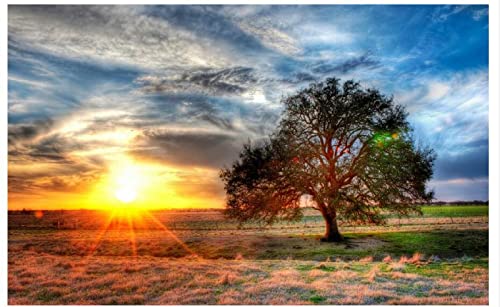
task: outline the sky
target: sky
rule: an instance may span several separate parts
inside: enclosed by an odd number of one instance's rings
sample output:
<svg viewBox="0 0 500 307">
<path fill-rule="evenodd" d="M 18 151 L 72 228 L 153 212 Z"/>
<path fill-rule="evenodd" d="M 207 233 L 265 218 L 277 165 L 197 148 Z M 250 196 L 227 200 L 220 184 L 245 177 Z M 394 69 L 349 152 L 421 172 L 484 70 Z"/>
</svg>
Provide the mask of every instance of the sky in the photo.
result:
<svg viewBox="0 0 500 307">
<path fill-rule="evenodd" d="M 232 165 L 244 143 L 261 139 L 273 131 L 279 121 L 282 110 L 280 99 L 314 82 L 330 77 L 359 81 L 365 87 L 374 87 L 406 107 L 417 143 L 432 147 L 437 153 L 434 176 L 429 185 L 438 200 L 488 200 L 488 6 L 359 5 L 283 6 L 11 6 L 8 11 L 8 91 L 9 209 L 103 208 L 134 200 L 135 205 L 155 208 L 224 207 L 224 190 L 218 175 L 221 167 Z"/>
</svg>

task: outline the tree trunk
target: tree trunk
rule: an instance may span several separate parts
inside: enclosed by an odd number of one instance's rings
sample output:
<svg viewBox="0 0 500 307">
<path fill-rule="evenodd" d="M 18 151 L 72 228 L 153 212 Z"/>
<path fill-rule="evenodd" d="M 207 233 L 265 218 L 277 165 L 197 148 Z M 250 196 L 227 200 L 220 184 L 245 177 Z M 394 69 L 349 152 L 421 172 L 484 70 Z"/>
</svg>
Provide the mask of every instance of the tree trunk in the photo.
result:
<svg viewBox="0 0 500 307">
<path fill-rule="evenodd" d="M 339 231 L 337 223 L 336 216 L 331 214 L 324 214 L 324 216 L 326 224 L 326 230 L 325 234 L 323 238 L 321 238 L 321 241 L 326 242 L 339 242 L 343 240 L 343 238 Z"/>
</svg>

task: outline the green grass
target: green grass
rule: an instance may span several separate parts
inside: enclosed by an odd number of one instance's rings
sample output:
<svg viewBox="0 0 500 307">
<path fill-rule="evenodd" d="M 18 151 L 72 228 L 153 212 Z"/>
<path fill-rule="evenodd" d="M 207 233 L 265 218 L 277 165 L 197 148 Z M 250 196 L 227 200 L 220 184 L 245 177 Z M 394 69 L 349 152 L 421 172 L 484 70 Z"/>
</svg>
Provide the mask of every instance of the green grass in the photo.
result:
<svg viewBox="0 0 500 307">
<path fill-rule="evenodd" d="M 323 264 L 316 266 L 317 265 L 307 264 L 303 264 L 299 265 L 295 268 L 299 271 L 309 271 L 314 269 L 318 269 L 327 272 L 332 272 L 336 270 L 335 266 L 328 266 Z"/>
<path fill-rule="evenodd" d="M 314 295 L 310 297 L 309 300 L 310 301 L 315 304 L 320 304 L 326 300 L 326 298 L 322 296 L 318 295 Z"/>
<path fill-rule="evenodd" d="M 422 232 L 393 232 L 375 234 L 375 236 L 387 242 L 384 251 L 393 255 L 406 255 L 418 252 L 427 255 L 438 255 L 441 257 L 461 257 L 465 255 L 479 257 L 488 257 L 488 231 L 484 230 L 470 230 L 468 231 L 444 231 Z"/>
<path fill-rule="evenodd" d="M 314 267 L 314 265 L 310 264 L 301 264 L 296 267 L 297 270 L 302 271 L 309 271 L 313 269 Z"/>
<path fill-rule="evenodd" d="M 488 258 L 479 258 L 481 259 L 462 260 L 455 262 L 440 262 L 432 263 L 421 266 L 411 264 L 407 264 L 403 270 L 404 273 L 412 273 L 417 274 L 423 276 L 430 277 L 447 278 L 452 273 L 461 272 L 465 270 L 472 270 L 478 267 L 486 269 L 488 268 Z"/>
<path fill-rule="evenodd" d="M 421 208 L 423 215 L 415 214 L 410 215 L 410 217 L 425 217 L 429 218 L 434 217 L 442 217 L 446 218 L 447 217 L 451 218 L 458 217 L 469 217 L 488 216 L 488 205 L 448 205 L 446 206 L 422 206 Z M 317 223 L 323 221 L 323 217 L 320 215 L 305 215 L 299 223 Z M 389 212 L 382 214 L 387 218 L 395 218 L 398 216 L 393 213 Z M 317 212 L 312 212 L 315 214 Z"/>
<path fill-rule="evenodd" d="M 484 205 L 477 206 L 459 205 L 453 205 L 449 206 L 422 206 L 423 217 L 460 217 L 483 216 L 488 216 L 488 206 Z"/>
<path fill-rule="evenodd" d="M 323 243 L 313 248 L 306 248 L 295 254 L 293 258 L 304 259 L 315 259 L 321 257 L 339 257 L 345 259 L 358 259 L 367 256 L 372 256 L 377 259 L 381 259 L 387 255 L 391 255 L 393 257 L 410 256 L 417 252 L 427 256 L 435 255 L 444 258 L 459 258 L 465 256 L 473 257 L 477 258 L 488 257 L 488 230 L 449 230 L 445 231 L 413 232 L 384 232 L 362 233 L 345 233 L 346 243 L 341 244 L 329 243 Z M 348 247 L 352 243 L 363 241 L 368 239 L 379 240 L 381 244 L 374 246 L 369 246 L 362 248 Z M 314 236 L 309 238 L 314 241 Z"/>
</svg>

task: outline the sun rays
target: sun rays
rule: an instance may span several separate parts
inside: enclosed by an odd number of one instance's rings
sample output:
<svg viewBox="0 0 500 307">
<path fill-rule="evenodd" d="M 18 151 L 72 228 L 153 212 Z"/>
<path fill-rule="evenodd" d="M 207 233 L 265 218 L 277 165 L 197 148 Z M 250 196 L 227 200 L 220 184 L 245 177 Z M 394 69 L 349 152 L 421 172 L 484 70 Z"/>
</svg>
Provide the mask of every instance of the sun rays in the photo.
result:
<svg viewBox="0 0 500 307">
<path fill-rule="evenodd" d="M 127 216 L 126 216 L 129 229 L 129 239 L 131 244 L 132 254 L 134 258 L 137 257 L 137 248 L 135 231 L 133 222 L 129 212 L 127 212 Z"/>
<path fill-rule="evenodd" d="M 99 247 L 106 242 L 106 235 L 122 237 L 130 243 L 130 255 L 136 258 L 138 254 L 137 231 L 163 231 L 167 237 L 173 240 L 173 244 L 178 245 L 189 255 L 198 256 L 163 223 L 149 211 L 153 207 L 149 199 L 162 200 L 168 199 L 162 193 L 165 189 L 165 183 L 158 182 L 158 169 L 150 165 L 131 160 L 126 157 L 116 157 L 114 163 L 110 165 L 107 176 L 101 182 L 94 192 L 92 201 L 103 204 L 101 209 L 107 210 L 110 214 L 98 231 L 87 253 L 87 259 L 99 254 Z M 158 188 L 163 185 L 163 189 Z"/>
<path fill-rule="evenodd" d="M 199 255 L 197 254 L 171 230 L 148 210 L 130 210 L 122 208 L 120 209 L 109 210 L 109 216 L 97 233 L 94 240 L 92 242 L 86 257 L 88 260 L 92 257 L 97 255 L 99 247 L 106 242 L 104 239 L 107 234 L 113 233 L 115 235 L 122 236 L 130 243 L 130 254 L 135 259 L 139 255 L 136 230 L 149 231 L 160 231 L 166 234 L 166 236 L 174 241 L 173 245 L 178 245 L 190 256 L 194 256 L 195 259 L 200 259 Z"/>
<path fill-rule="evenodd" d="M 181 240 L 170 230 L 154 216 L 148 211 L 146 211 L 146 212 L 156 225 L 160 227 L 162 230 L 166 232 L 168 236 L 175 240 L 179 245 L 193 256 L 196 256 L 198 259 L 198 255 L 193 251 Z"/>
</svg>

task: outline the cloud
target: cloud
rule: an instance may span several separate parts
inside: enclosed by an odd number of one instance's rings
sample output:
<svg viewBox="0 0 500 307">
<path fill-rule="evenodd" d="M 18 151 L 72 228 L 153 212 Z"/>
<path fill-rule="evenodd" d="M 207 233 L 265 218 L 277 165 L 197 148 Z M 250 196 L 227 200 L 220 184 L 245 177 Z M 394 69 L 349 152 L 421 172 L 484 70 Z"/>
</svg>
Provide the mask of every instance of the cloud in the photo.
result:
<svg viewBox="0 0 500 307">
<path fill-rule="evenodd" d="M 148 94 L 143 108 L 136 111 L 133 117 L 133 122 L 131 125 L 136 128 L 148 128 L 161 126 L 165 124 L 194 127 L 204 127 L 203 123 L 208 123 L 217 127 L 225 129 L 233 130 L 237 129 L 233 122 L 234 114 L 226 114 L 224 108 L 229 102 L 215 98 L 197 94 L 188 94 L 184 93 L 176 94 L 163 94 L 160 92 Z"/>
<path fill-rule="evenodd" d="M 83 160 L 75 160 L 59 152 L 55 153 L 52 149 L 47 152 L 26 152 L 13 150 L 15 152 L 9 151 L 9 169 L 8 180 L 9 198 L 11 192 L 15 193 L 41 195 L 47 192 L 74 192 L 87 190 L 97 183 L 104 171 L 105 167 L 101 162 L 95 159 L 91 162 Z"/>
<path fill-rule="evenodd" d="M 468 6 L 466 5 L 456 5 L 454 6 L 449 6 L 439 7 L 439 8 L 436 15 L 434 20 L 440 22 L 444 22 L 451 16 L 458 14 L 468 8 Z"/>
<path fill-rule="evenodd" d="M 244 32 L 257 40 L 265 47 L 282 55 L 287 56 L 294 57 L 299 55 L 303 52 L 303 48 L 297 37 L 292 30 L 303 21 L 303 16 L 291 11 L 289 6 L 241 6 L 223 6 L 219 11 L 224 17 L 230 20 Z"/>
<path fill-rule="evenodd" d="M 268 17 L 261 17 L 261 18 L 241 20 L 239 25 L 241 29 L 247 33 L 256 37 L 266 47 L 282 54 L 292 56 L 300 54 L 302 52 L 302 48 L 297 40 L 289 34 L 282 30 L 276 27 L 272 20 Z"/>
<path fill-rule="evenodd" d="M 20 142 L 33 139 L 34 138 L 42 133 L 47 132 L 53 125 L 53 120 L 48 118 L 46 119 L 40 119 L 36 120 L 32 123 L 22 124 L 13 124 L 8 126 L 8 140 L 9 144 L 13 144 L 17 142 Z"/>
<path fill-rule="evenodd" d="M 325 44 L 330 45 L 346 45 L 352 43 L 355 39 L 355 35 L 349 32 L 340 30 L 335 26 L 328 22 L 325 21 L 321 22 L 306 22 L 302 24 L 297 27 L 296 31 L 301 33 L 300 41 L 307 45 Z"/>
<path fill-rule="evenodd" d="M 438 82 L 434 82 L 436 83 L 431 83 L 428 88 L 428 92 L 426 96 L 424 98 L 425 100 L 429 100 L 431 101 L 440 99 L 444 97 L 449 92 L 450 88 L 446 83 Z"/>
<path fill-rule="evenodd" d="M 32 163 L 47 162 L 52 162 L 60 164 L 73 164 L 74 162 L 68 158 L 68 153 L 74 150 L 82 148 L 82 145 L 56 134 L 43 137 L 35 141 L 29 141 L 22 143 L 18 142 L 9 146 L 9 162 L 19 161 Z"/>
<path fill-rule="evenodd" d="M 430 186 L 435 186 L 437 199 L 451 201 L 461 199 L 467 200 L 482 199 L 488 199 L 487 183 L 480 181 L 488 178 L 488 75 L 486 70 L 479 70 L 439 76 L 430 76 L 424 75 L 414 79 L 411 89 L 404 93 L 399 92 L 395 95 L 396 101 L 404 103 L 410 112 L 410 120 L 415 129 L 418 143 L 426 144 L 437 152 L 437 158 L 434 168 L 434 179 Z"/>
<path fill-rule="evenodd" d="M 419 137 L 441 154 L 459 154 L 472 147 L 475 141 L 488 139 L 488 75 L 487 70 L 479 70 L 440 76 L 440 77 L 424 75 L 414 79 L 409 90 L 405 91 L 398 90 L 395 94 L 395 101 L 404 105 L 410 113 L 410 119 Z"/>
<path fill-rule="evenodd" d="M 381 63 L 377 60 L 373 59 L 371 55 L 368 53 L 358 57 L 352 58 L 343 62 L 335 64 L 322 63 L 315 65 L 312 70 L 314 73 L 325 74 L 346 74 L 357 69 L 362 68 L 372 69 L 375 68 L 380 67 Z"/>
<path fill-rule="evenodd" d="M 16 41 L 11 41 L 10 46 L 33 49 L 68 59 L 76 59 L 80 61 L 92 61 L 107 65 L 119 65 L 153 69 L 165 68 L 173 63 L 179 67 L 205 66 L 220 67 L 228 63 L 227 56 L 223 51 L 215 45 L 209 47 L 209 41 L 186 29 L 165 19 L 144 14 L 142 8 L 130 6 L 9 6 L 9 37 L 14 37 Z"/>
<path fill-rule="evenodd" d="M 220 199 L 224 198 L 224 192 L 223 185 L 218 176 L 218 172 L 207 172 L 205 171 L 201 173 L 191 172 L 181 172 L 177 173 L 176 180 L 169 182 L 169 186 L 174 190 L 176 194 L 182 197 L 191 197 L 195 196 L 204 199 Z"/>
<path fill-rule="evenodd" d="M 472 18 L 476 21 L 478 21 L 487 16 L 488 16 L 488 8 L 484 8 L 482 9 L 474 10 L 473 12 L 473 16 Z"/>
<path fill-rule="evenodd" d="M 449 180 L 431 181 L 429 186 L 434 189 L 436 193 L 435 194 L 436 199 L 444 201 L 459 201 L 488 200 L 488 178 L 482 178 L 475 179 L 461 178 Z"/>
<path fill-rule="evenodd" d="M 475 178 L 483 178 L 488 177 L 488 139 L 468 145 L 473 148 L 461 154 L 454 155 L 446 154 L 439 156 L 436 162 L 434 178 L 438 180 L 444 180 L 460 178 L 474 179 Z"/>
<path fill-rule="evenodd" d="M 52 173 L 31 175 L 29 176 L 24 174 L 18 175 L 8 175 L 8 184 L 9 198 L 12 193 L 23 195 L 31 194 L 34 195 L 43 195 L 49 192 L 78 193 L 84 192 L 90 189 L 99 181 L 101 174 L 95 170 L 87 170 L 82 168 L 80 171 L 69 175 L 59 175 Z"/>
<path fill-rule="evenodd" d="M 140 90 L 146 93 L 197 93 L 212 95 L 234 95 L 243 93 L 250 87 L 258 81 L 253 74 L 254 69 L 247 67 L 235 67 L 218 70 L 207 69 L 187 72 L 172 76 L 155 76 L 151 75 L 139 77 L 135 82 L 141 86 Z"/>
<path fill-rule="evenodd" d="M 220 168 L 226 164 L 230 164 L 237 156 L 241 148 L 241 143 L 245 141 L 239 139 L 233 135 L 221 133 L 193 132 L 146 131 L 142 137 L 137 139 L 136 148 L 131 153 L 136 157 L 140 159 L 160 161 L 166 164 L 181 166 L 215 168 Z"/>
<path fill-rule="evenodd" d="M 318 77 L 306 72 L 299 72 L 295 74 L 293 74 L 291 79 L 287 79 L 283 80 L 286 82 L 297 83 L 309 82 L 313 82 L 318 80 Z"/>
<path fill-rule="evenodd" d="M 49 84 L 47 83 L 31 80 L 11 75 L 9 75 L 8 80 L 11 84 L 13 82 L 17 83 L 21 83 L 28 86 L 32 87 L 41 88 L 45 88 L 49 86 Z"/>
</svg>

